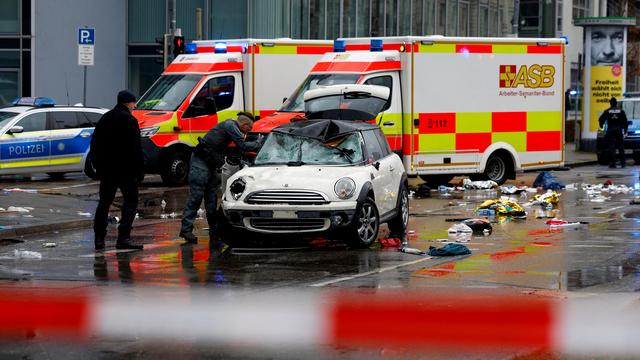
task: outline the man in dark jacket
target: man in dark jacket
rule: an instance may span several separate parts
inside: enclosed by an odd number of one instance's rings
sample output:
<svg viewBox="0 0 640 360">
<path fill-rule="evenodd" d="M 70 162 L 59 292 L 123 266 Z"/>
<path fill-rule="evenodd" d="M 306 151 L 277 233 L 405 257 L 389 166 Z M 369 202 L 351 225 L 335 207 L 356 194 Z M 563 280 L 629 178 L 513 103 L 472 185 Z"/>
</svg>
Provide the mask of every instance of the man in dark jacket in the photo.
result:
<svg viewBox="0 0 640 360">
<path fill-rule="evenodd" d="M 117 249 L 134 249 L 141 250 L 144 246 L 131 243 L 130 235 L 138 204 L 138 183 L 144 178 L 140 131 L 137 121 L 130 112 L 135 108 L 136 98 L 131 92 L 124 90 L 118 93 L 116 106 L 111 110 L 103 115 L 96 126 L 91 143 L 92 160 L 98 177 L 100 179 L 99 202 L 96 210 L 94 222 L 95 244 L 96 250 L 102 250 L 105 246 L 109 209 L 115 197 L 116 192 L 119 188 L 124 199 L 121 211 L 121 219 L 118 228 Z"/>
<path fill-rule="evenodd" d="M 193 223 L 204 196 L 207 220 L 209 228 L 210 243 L 214 242 L 216 227 L 217 190 L 220 185 L 220 170 L 225 160 L 225 154 L 232 141 L 241 152 L 257 151 L 260 146 L 260 140 L 252 142 L 245 142 L 245 135 L 251 131 L 254 120 L 253 114 L 240 112 L 237 119 L 225 120 L 214 127 L 201 139 L 192 156 L 189 175 L 190 194 L 183 213 L 181 230 L 179 236 L 184 238 L 189 243 L 197 243 L 197 238 L 193 233 Z"/>
<path fill-rule="evenodd" d="M 616 149 L 618 149 L 621 166 L 623 169 L 626 165 L 624 143 L 624 139 L 627 135 L 628 127 L 628 121 L 624 110 L 617 107 L 617 101 L 615 97 L 613 97 L 609 100 L 611 107 L 603 112 L 599 119 L 599 124 L 601 128 L 606 124 L 607 126 L 605 134 L 605 139 L 609 146 L 610 158 L 610 168 L 616 168 Z"/>
</svg>

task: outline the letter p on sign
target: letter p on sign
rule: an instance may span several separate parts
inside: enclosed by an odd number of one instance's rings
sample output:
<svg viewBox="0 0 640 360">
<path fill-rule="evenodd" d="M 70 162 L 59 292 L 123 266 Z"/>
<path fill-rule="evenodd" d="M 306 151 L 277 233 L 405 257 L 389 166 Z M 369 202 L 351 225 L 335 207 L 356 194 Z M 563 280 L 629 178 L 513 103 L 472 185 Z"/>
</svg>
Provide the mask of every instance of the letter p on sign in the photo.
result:
<svg viewBox="0 0 640 360">
<path fill-rule="evenodd" d="M 78 29 L 78 45 L 95 45 L 95 29 L 91 28 L 86 28 L 82 29 Z"/>
</svg>

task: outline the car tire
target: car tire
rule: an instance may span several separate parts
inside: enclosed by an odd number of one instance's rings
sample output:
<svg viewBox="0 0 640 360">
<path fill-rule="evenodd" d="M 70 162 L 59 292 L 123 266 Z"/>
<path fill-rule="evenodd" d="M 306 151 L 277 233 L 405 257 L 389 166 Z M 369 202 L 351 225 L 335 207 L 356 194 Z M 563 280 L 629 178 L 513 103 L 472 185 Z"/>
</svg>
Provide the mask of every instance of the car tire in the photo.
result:
<svg viewBox="0 0 640 360">
<path fill-rule="evenodd" d="M 58 180 L 63 179 L 66 174 L 66 172 L 48 172 L 47 174 L 51 179 Z"/>
<path fill-rule="evenodd" d="M 354 217 L 351 232 L 350 230 L 349 241 L 350 245 L 357 248 L 367 248 L 374 243 L 378 235 L 380 222 L 379 213 L 375 202 L 372 198 L 368 197 L 358 207 Z"/>
<path fill-rule="evenodd" d="M 190 161 L 190 157 L 188 153 L 179 151 L 169 154 L 164 162 L 162 171 L 161 172 L 161 177 L 164 184 L 170 186 L 177 186 L 186 184 L 188 176 Z"/>
<path fill-rule="evenodd" d="M 597 160 L 598 164 L 603 165 L 608 165 L 609 163 L 609 155 L 606 153 L 597 153 Z"/>
<path fill-rule="evenodd" d="M 487 161 L 485 168 L 484 175 L 485 179 L 494 181 L 500 185 L 504 184 L 508 178 L 510 171 L 513 171 L 513 167 L 511 159 L 509 159 L 503 154 L 492 154 Z"/>
<path fill-rule="evenodd" d="M 389 231 L 393 234 L 401 234 L 405 232 L 407 228 L 409 219 L 409 200 L 408 191 L 405 185 L 403 185 L 399 193 L 400 197 L 398 203 L 397 215 L 393 219 L 388 222 Z"/>
<path fill-rule="evenodd" d="M 424 181 L 431 187 L 436 187 L 442 185 L 448 186 L 448 183 L 453 179 L 454 175 L 444 174 L 441 174 L 437 175 L 420 175 L 420 178 Z"/>
</svg>

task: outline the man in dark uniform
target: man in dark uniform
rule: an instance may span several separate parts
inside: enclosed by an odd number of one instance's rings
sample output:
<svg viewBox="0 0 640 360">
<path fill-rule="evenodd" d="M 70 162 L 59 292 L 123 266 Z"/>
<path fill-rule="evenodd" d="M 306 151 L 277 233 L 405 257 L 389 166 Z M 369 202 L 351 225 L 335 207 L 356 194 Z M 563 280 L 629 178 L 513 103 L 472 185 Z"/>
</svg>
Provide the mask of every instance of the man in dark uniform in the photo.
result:
<svg viewBox="0 0 640 360">
<path fill-rule="evenodd" d="M 613 97 L 609 100 L 611 107 L 603 112 L 599 119 L 599 124 L 602 129 L 606 125 L 605 139 L 609 147 L 610 157 L 610 168 L 616 168 L 616 149 L 618 149 L 621 166 L 623 169 L 626 165 L 624 145 L 624 139 L 627 135 L 628 127 L 628 121 L 624 110 L 617 107 L 617 101 L 615 97 Z"/>
<path fill-rule="evenodd" d="M 224 121 L 215 126 L 201 139 L 192 156 L 189 175 L 190 194 L 184 209 L 181 228 L 179 236 L 184 238 L 189 243 L 197 243 L 197 238 L 193 233 L 193 223 L 204 196 L 207 220 L 209 227 L 210 242 L 214 242 L 216 227 L 217 190 L 220 185 L 220 170 L 224 163 L 228 147 L 232 141 L 241 152 L 257 151 L 260 147 L 260 139 L 253 142 L 245 142 L 245 135 L 249 133 L 253 126 L 254 118 L 252 114 L 245 112 L 240 112 L 237 118 Z"/>
<path fill-rule="evenodd" d="M 99 200 L 94 219 L 95 246 L 96 250 L 104 249 L 107 230 L 109 208 L 114 200 L 117 189 L 120 189 L 124 199 L 121 211 L 121 219 L 118 228 L 117 249 L 134 249 L 141 250 L 144 246 L 131 243 L 130 235 L 138 204 L 138 183 L 144 178 L 140 130 L 137 121 L 130 112 L 135 108 L 136 96 L 125 89 L 118 93 L 116 106 L 102 116 L 95 128 L 91 142 L 92 161 L 100 181 Z"/>
</svg>

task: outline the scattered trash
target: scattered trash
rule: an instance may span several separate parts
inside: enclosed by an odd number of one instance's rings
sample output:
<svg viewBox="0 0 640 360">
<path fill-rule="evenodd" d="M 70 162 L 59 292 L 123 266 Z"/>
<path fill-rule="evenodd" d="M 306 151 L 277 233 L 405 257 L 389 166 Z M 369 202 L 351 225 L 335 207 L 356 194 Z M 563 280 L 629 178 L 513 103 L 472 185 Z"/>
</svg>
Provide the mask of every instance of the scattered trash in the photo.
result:
<svg viewBox="0 0 640 360">
<path fill-rule="evenodd" d="M 564 189 L 567 190 L 572 190 L 570 191 L 577 190 L 577 184 L 573 183 L 571 184 L 567 184 Z"/>
<path fill-rule="evenodd" d="M 77 215 L 81 216 L 90 217 L 93 215 L 89 212 L 82 212 L 78 211 L 77 214 Z"/>
<path fill-rule="evenodd" d="M 165 199 L 161 200 L 161 207 L 163 213 L 165 209 L 167 204 L 165 200 L 163 200 Z"/>
<path fill-rule="evenodd" d="M 161 214 L 160 217 L 162 219 L 173 219 L 177 217 L 177 214 L 174 212 L 173 212 L 169 214 Z"/>
<path fill-rule="evenodd" d="M 479 211 L 485 209 L 493 210 L 497 216 L 509 216 L 519 218 L 523 218 L 527 215 L 524 209 L 515 201 L 502 198 L 504 199 L 488 200 L 482 203 L 478 208 L 480 210 L 476 210 L 480 216 L 487 216 L 485 215 L 481 215 Z"/>
<path fill-rule="evenodd" d="M 398 251 L 405 253 L 417 255 L 423 255 L 426 253 L 423 251 L 418 249 L 406 247 L 402 247 L 404 248 L 400 248 Z"/>
<path fill-rule="evenodd" d="M 493 229 L 489 221 L 482 219 L 467 219 L 462 223 L 471 229 L 474 234 L 479 235 L 490 235 Z"/>
<path fill-rule="evenodd" d="M 506 185 L 508 186 L 503 186 L 499 188 L 501 192 L 501 193 L 506 194 L 513 195 L 517 194 L 526 193 L 530 190 L 527 186 L 521 186 L 517 187 L 514 185 Z M 534 189 L 534 191 L 538 191 L 536 190 Z"/>
<path fill-rule="evenodd" d="M 410 235 L 415 234 L 415 231 L 413 230 L 409 230 L 408 233 Z"/>
<path fill-rule="evenodd" d="M 119 217 L 110 215 L 108 217 L 108 223 L 113 224 L 118 224 L 120 220 Z"/>
<path fill-rule="evenodd" d="M 430 246 L 428 253 L 431 256 L 448 256 L 467 255 L 472 253 L 466 246 L 461 244 L 450 243 L 445 245 L 445 246 L 441 248 L 437 248 L 432 246 Z"/>
<path fill-rule="evenodd" d="M 203 219 L 205 214 L 205 210 L 201 208 L 200 207 L 197 211 L 197 219 Z"/>
<path fill-rule="evenodd" d="M 14 252 L 14 257 L 18 259 L 42 259 L 42 254 L 34 251 L 21 250 L 15 249 Z"/>
<path fill-rule="evenodd" d="M 28 214 L 27 215 L 23 215 L 24 218 L 32 218 L 35 216 Z"/>
<path fill-rule="evenodd" d="M 636 196 L 630 201 L 630 205 L 640 205 L 640 196 Z"/>
<path fill-rule="evenodd" d="M 401 245 L 401 240 L 398 238 L 383 238 L 379 240 L 381 247 L 397 247 Z"/>
<path fill-rule="evenodd" d="M 57 244 L 53 242 L 49 242 L 47 243 L 43 243 L 43 247 L 48 248 L 56 247 L 57 245 Z"/>
<path fill-rule="evenodd" d="M 472 233 L 473 231 L 471 228 L 463 223 L 459 223 L 452 226 L 448 229 L 448 233 L 450 234 L 465 233 Z"/>
<path fill-rule="evenodd" d="M 560 219 L 555 218 L 550 220 L 549 220 L 545 223 L 548 225 L 552 228 L 565 227 L 570 227 L 579 226 L 585 224 L 589 224 L 586 222 L 570 222 Z"/>
<path fill-rule="evenodd" d="M 464 179 L 463 182 L 463 186 L 465 189 L 472 190 L 484 190 L 493 189 L 498 187 L 498 184 L 494 181 L 489 180 L 485 181 L 472 181 L 469 179 Z"/>
<path fill-rule="evenodd" d="M 425 183 L 423 183 L 418 186 L 414 191 L 414 193 L 417 198 L 422 198 L 429 197 L 432 195 L 430 194 L 431 188 Z"/>
<path fill-rule="evenodd" d="M 551 219 L 556 217 L 558 211 L 556 210 L 550 210 L 536 209 L 535 212 L 535 217 L 539 219 Z"/>
<path fill-rule="evenodd" d="M 543 171 L 536 178 L 533 183 L 533 187 L 541 187 L 547 190 L 560 190 L 564 188 L 564 185 L 562 184 L 551 174 L 549 172 Z"/>
<path fill-rule="evenodd" d="M 491 209 L 479 209 L 475 212 L 478 216 L 491 217 L 495 217 L 496 215 L 496 214 L 495 210 Z"/>
<path fill-rule="evenodd" d="M 28 213 L 33 210 L 35 209 L 31 207 L 25 207 L 9 206 L 7 209 L 8 212 L 13 212 Z"/>
<path fill-rule="evenodd" d="M 11 188 L 9 189 L 3 189 L 4 192 L 9 192 L 26 193 L 37 193 L 37 189 L 27 189 L 15 188 Z"/>
<path fill-rule="evenodd" d="M 536 205 L 540 205 L 549 210 L 553 209 L 559 202 L 559 197 L 560 195 L 556 192 L 550 190 L 543 194 L 535 195 L 531 201 L 524 205 L 526 207 Z"/>
</svg>

